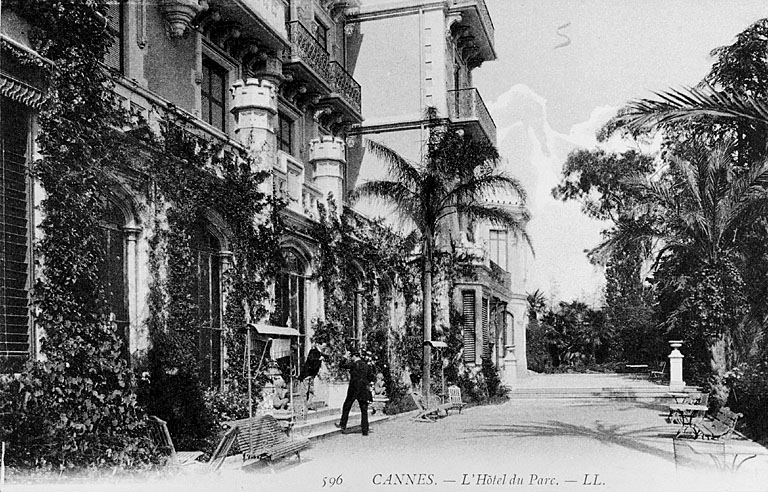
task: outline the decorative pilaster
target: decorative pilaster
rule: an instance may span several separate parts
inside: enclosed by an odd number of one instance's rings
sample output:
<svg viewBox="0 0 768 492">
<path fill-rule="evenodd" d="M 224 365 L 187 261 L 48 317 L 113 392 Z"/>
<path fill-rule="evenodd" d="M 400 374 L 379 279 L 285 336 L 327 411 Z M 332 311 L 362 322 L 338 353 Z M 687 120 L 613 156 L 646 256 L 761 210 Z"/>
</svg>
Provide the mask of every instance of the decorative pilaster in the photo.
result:
<svg viewBox="0 0 768 492">
<path fill-rule="evenodd" d="M 143 328 L 144 324 L 139 322 L 139 314 L 138 269 L 139 264 L 137 260 L 138 252 L 138 238 L 142 230 L 137 227 L 124 227 L 123 231 L 126 241 L 126 255 L 125 262 L 127 266 L 126 275 L 127 290 L 131 295 L 128 296 L 128 316 L 130 321 L 128 331 L 128 353 L 132 355 L 131 359 L 134 363 L 133 356 L 140 356 L 146 352 L 148 348 L 147 344 L 148 334 Z"/>
<path fill-rule="evenodd" d="M 337 214 L 341 213 L 343 203 L 344 185 L 344 172 L 346 164 L 345 149 L 345 141 L 337 137 L 324 136 L 320 138 L 315 138 L 310 141 L 310 147 L 309 160 L 314 168 L 314 183 L 321 192 L 326 206 L 329 193 L 333 195 L 336 205 Z"/>
</svg>

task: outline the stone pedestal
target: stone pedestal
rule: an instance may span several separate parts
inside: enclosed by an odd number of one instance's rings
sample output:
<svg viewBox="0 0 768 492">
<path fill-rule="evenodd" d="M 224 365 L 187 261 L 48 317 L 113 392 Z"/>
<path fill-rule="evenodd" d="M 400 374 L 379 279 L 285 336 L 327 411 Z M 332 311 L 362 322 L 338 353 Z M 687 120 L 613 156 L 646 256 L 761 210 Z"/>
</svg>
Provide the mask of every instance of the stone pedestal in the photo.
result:
<svg viewBox="0 0 768 492">
<path fill-rule="evenodd" d="M 342 210 L 344 190 L 344 177 L 346 162 L 344 140 L 337 137 L 324 136 L 320 138 L 315 138 L 310 141 L 310 147 L 309 160 L 314 170 L 314 184 L 321 191 L 323 203 L 328 207 L 328 195 L 332 193 L 336 206 L 336 211 L 339 215 Z"/>
<path fill-rule="evenodd" d="M 515 354 L 515 345 L 505 345 L 505 351 L 503 381 L 506 386 L 511 389 L 515 389 L 517 385 L 517 358 Z"/>
<path fill-rule="evenodd" d="M 670 381 L 669 385 L 670 391 L 680 391 L 687 385 L 683 380 L 683 354 L 678 350 L 682 345 L 683 341 L 669 341 L 672 350 L 669 356 L 670 376 Z"/>
</svg>

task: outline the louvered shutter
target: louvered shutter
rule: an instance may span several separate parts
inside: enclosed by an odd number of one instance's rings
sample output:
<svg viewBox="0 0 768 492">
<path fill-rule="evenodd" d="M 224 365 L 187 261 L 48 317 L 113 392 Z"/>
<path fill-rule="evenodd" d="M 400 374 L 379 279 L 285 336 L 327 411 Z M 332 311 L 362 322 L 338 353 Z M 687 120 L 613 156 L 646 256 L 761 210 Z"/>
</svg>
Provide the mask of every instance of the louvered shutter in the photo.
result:
<svg viewBox="0 0 768 492">
<path fill-rule="evenodd" d="M 104 58 L 104 63 L 109 67 L 123 74 L 123 32 L 122 13 L 123 5 L 122 0 L 115 0 L 108 3 L 107 19 L 108 17 L 108 28 L 114 37 L 113 42 Z"/>
<path fill-rule="evenodd" d="M 476 318 L 475 311 L 475 293 L 472 291 L 466 291 L 462 293 L 462 313 L 463 331 L 464 353 L 464 362 L 475 362 L 476 352 L 475 329 L 475 322 Z"/>
<path fill-rule="evenodd" d="M 490 345 L 489 322 L 489 303 L 487 298 L 483 298 L 482 301 L 482 355 L 484 359 L 490 357 Z"/>
<path fill-rule="evenodd" d="M 29 323 L 27 286 L 28 282 L 28 255 L 29 251 L 27 213 L 28 215 L 26 172 L 28 133 L 28 114 L 23 106 L 2 98 L 0 110 L 0 208 L 0 356 L 25 357 L 29 354 Z"/>
</svg>

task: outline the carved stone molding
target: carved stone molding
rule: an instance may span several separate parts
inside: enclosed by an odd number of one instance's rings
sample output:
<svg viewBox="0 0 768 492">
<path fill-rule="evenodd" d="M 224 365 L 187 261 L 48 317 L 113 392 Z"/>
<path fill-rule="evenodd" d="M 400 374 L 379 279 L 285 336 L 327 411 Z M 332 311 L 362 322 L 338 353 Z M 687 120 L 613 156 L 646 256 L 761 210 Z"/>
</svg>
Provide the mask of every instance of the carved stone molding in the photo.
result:
<svg viewBox="0 0 768 492">
<path fill-rule="evenodd" d="M 160 0 L 158 5 L 165 21 L 167 30 L 170 37 L 174 39 L 180 38 L 185 36 L 194 19 L 203 11 L 207 9 L 209 4 L 204 0 Z"/>
<path fill-rule="evenodd" d="M 455 30 L 454 26 L 458 26 L 462 22 L 463 18 L 460 13 L 452 13 L 447 16 L 446 21 L 446 32 L 445 34 L 447 38 L 451 38 L 455 35 Z"/>
</svg>

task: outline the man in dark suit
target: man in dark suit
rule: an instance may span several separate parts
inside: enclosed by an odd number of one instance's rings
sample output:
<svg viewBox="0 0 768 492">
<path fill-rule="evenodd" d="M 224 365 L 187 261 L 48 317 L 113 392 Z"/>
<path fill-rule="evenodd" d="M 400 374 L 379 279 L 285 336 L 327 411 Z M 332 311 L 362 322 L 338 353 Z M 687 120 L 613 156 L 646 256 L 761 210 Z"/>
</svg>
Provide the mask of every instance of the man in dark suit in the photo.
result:
<svg viewBox="0 0 768 492">
<path fill-rule="evenodd" d="M 337 426 L 345 431 L 351 407 L 355 400 L 358 401 L 361 413 L 361 425 L 362 435 L 366 437 L 369 433 L 368 411 L 368 404 L 372 399 L 369 385 L 372 380 L 370 370 L 366 362 L 360 358 L 359 354 L 355 348 L 350 353 L 350 358 L 346 358 L 340 364 L 340 368 L 350 369 L 350 380 L 346 397 L 342 409 L 342 414 L 340 422 Z"/>
</svg>

